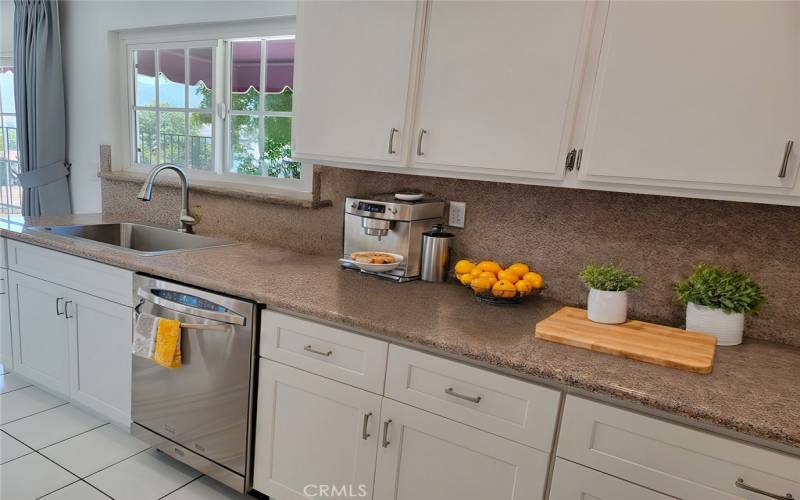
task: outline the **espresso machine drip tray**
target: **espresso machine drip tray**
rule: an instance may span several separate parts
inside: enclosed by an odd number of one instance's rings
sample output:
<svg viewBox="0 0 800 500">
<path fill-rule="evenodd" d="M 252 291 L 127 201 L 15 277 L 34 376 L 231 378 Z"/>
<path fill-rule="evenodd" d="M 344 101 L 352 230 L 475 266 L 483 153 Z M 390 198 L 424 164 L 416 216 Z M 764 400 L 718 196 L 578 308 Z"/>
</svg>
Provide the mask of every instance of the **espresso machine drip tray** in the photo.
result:
<svg viewBox="0 0 800 500">
<path fill-rule="evenodd" d="M 422 233 L 430 229 L 433 224 L 443 224 L 445 201 L 426 195 L 417 200 L 398 200 L 392 192 L 361 198 L 350 197 L 346 199 L 345 206 L 342 266 L 346 268 L 358 269 L 358 267 L 345 261 L 350 260 L 353 253 L 360 252 L 383 252 L 401 255 L 404 263 L 390 271 L 384 272 L 364 272 L 400 282 L 418 279 L 420 274 L 420 265 Z"/>
</svg>

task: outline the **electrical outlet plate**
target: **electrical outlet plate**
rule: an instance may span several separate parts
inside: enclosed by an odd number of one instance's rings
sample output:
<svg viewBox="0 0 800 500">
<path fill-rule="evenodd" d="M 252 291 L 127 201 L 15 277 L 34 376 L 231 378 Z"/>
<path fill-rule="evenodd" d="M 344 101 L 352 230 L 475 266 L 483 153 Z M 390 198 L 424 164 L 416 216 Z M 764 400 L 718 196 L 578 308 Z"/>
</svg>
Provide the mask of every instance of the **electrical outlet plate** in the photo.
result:
<svg viewBox="0 0 800 500">
<path fill-rule="evenodd" d="M 449 204 L 449 220 L 448 225 L 453 227 L 464 228 L 465 226 L 465 218 L 466 206 L 465 202 L 455 202 L 451 201 Z"/>
</svg>

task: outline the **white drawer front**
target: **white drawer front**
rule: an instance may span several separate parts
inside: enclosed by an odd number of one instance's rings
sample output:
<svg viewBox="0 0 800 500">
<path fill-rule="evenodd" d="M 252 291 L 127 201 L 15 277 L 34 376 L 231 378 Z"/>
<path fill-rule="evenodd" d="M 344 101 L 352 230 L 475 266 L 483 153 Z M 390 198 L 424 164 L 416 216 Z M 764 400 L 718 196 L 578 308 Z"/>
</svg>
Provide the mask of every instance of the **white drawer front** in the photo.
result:
<svg viewBox="0 0 800 500">
<path fill-rule="evenodd" d="M 133 273 L 130 271 L 52 250 L 16 241 L 8 240 L 8 260 L 9 268 L 15 271 L 49 281 L 130 307 L 133 303 Z"/>
<path fill-rule="evenodd" d="M 548 452 L 551 448 L 561 395 L 559 391 L 516 379 L 464 364 L 393 345 L 389 348 L 389 360 L 387 372 L 386 396 L 533 447 Z"/>
<path fill-rule="evenodd" d="M 672 498 L 642 487 L 582 466 L 562 459 L 557 459 L 555 465 L 550 493 L 549 500 L 668 500 Z"/>
<path fill-rule="evenodd" d="M 767 498 L 738 487 L 735 482 L 740 478 L 748 485 L 779 495 L 791 494 L 795 498 L 800 498 L 800 459 L 714 435 L 581 398 L 568 396 L 565 406 L 557 452 L 558 456 L 682 499 L 710 500 L 739 498 L 746 499 Z"/>
<path fill-rule="evenodd" d="M 364 389 L 379 394 L 383 393 L 385 370 L 388 344 L 383 341 L 264 309 L 262 313 L 260 352 L 261 356 Z"/>
</svg>

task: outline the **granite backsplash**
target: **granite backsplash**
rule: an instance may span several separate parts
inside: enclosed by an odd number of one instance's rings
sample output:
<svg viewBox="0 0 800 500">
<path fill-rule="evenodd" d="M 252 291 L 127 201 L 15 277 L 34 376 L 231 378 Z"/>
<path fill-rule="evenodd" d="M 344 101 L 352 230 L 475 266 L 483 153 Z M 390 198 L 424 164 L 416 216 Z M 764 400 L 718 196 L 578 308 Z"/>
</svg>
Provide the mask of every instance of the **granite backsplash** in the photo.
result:
<svg viewBox="0 0 800 500">
<path fill-rule="evenodd" d="M 332 200 L 333 206 L 315 209 L 292 207 L 201 192 L 191 193 L 191 210 L 199 219 L 196 232 L 247 240 L 253 239 L 300 252 L 332 256 L 331 266 L 341 250 L 344 197 L 409 189 L 422 189 L 444 199 L 467 202 L 466 228 L 452 230 L 457 236 L 457 255 L 474 259 L 491 258 L 506 263 L 523 259 L 546 277 L 548 296 L 568 304 L 585 305 L 587 291 L 575 276 L 586 262 L 615 262 L 644 277 L 646 285 L 631 294 L 631 317 L 679 326 L 684 322 L 684 308 L 674 300 L 673 283 L 687 275 L 697 263 L 721 264 L 753 274 L 770 298 L 758 317 L 749 318 L 745 336 L 800 346 L 800 292 L 800 208 L 780 206 L 619 193 L 379 173 L 316 166 L 322 200 Z M 176 224 L 181 195 L 175 187 L 156 186 L 152 202 L 145 204 L 134 198 L 141 185 L 127 181 L 102 179 L 103 213 L 133 217 L 161 224 Z"/>
</svg>

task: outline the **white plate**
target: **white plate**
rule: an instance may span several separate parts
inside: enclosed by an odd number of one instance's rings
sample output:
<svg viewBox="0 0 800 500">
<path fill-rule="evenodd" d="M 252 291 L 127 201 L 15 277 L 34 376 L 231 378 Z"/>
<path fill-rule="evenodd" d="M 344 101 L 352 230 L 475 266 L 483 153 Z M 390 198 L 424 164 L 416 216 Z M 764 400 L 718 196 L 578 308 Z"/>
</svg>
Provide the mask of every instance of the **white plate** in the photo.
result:
<svg viewBox="0 0 800 500">
<path fill-rule="evenodd" d="M 393 196 L 397 199 L 403 201 L 417 201 L 421 199 L 425 196 L 424 193 L 397 193 Z"/>
<path fill-rule="evenodd" d="M 344 259 L 346 258 L 339 259 L 340 262 L 353 265 L 363 270 L 373 272 L 387 272 L 395 269 L 403 263 L 404 259 L 402 255 L 385 252 L 382 252 L 395 258 L 395 262 L 388 264 L 375 264 L 359 262 L 351 259 Z"/>
</svg>

